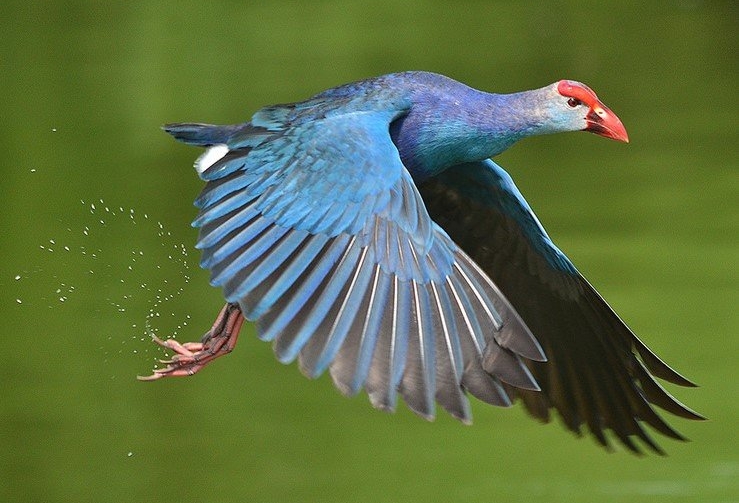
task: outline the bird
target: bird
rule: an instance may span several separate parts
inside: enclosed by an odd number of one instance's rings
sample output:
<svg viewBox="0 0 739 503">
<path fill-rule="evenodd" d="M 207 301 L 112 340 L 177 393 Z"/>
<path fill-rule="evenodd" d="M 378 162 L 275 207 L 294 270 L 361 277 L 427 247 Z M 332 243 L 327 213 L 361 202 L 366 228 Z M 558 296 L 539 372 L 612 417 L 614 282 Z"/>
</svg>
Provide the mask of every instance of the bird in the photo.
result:
<svg viewBox="0 0 739 503">
<path fill-rule="evenodd" d="M 277 359 L 285 364 L 297 361 L 302 373 L 313 379 L 328 371 L 338 391 L 350 397 L 364 390 L 375 408 L 394 412 L 400 395 L 410 409 L 427 420 L 434 420 L 437 404 L 464 423 L 471 423 L 469 396 L 502 408 L 519 401 L 531 416 L 547 423 L 557 414 L 565 428 L 582 437 L 587 433 L 610 452 L 616 443 L 639 455 L 647 449 L 664 455 L 648 428 L 677 440 L 687 440 L 658 414 L 655 407 L 688 420 L 705 419 L 668 393 L 655 378 L 691 388 L 696 385 L 663 362 L 626 325 L 548 235 L 511 178 L 492 158 L 527 136 L 584 130 L 622 143 L 630 141 L 622 121 L 583 83 L 565 79 L 535 90 L 503 94 L 480 91 L 443 75 L 422 71 L 408 71 L 370 78 L 331 88 L 300 102 L 263 107 L 243 124 L 171 123 L 162 128 L 180 142 L 206 148 L 193 166 L 206 185 L 195 201 L 201 266 L 211 272 L 210 284 L 222 289 L 226 302 L 211 328 L 198 343 L 155 338 L 154 342 L 175 353 L 143 380 L 192 375 L 217 358 L 234 350 L 244 320 L 255 322 L 258 338 L 272 343 Z"/>
</svg>

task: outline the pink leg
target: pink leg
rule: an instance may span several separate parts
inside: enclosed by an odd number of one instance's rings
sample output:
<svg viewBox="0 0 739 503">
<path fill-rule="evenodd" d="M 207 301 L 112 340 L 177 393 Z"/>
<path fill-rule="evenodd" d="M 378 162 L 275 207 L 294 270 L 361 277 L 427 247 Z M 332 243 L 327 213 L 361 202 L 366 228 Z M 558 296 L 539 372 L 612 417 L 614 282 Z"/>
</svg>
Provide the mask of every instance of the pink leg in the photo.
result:
<svg viewBox="0 0 739 503">
<path fill-rule="evenodd" d="M 203 337 L 200 342 L 190 342 L 182 344 L 173 339 L 162 340 L 155 336 L 152 337 L 153 341 L 159 345 L 176 353 L 170 360 L 159 360 L 163 363 L 168 365 L 164 368 L 153 370 L 153 374 L 149 376 L 137 376 L 140 381 L 151 381 L 166 377 L 193 375 L 213 360 L 232 351 L 237 343 L 239 331 L 244 321 L 240 308 L 237 304 L 227 303 L 220 312 L 212 327 Z"/>
</svg>

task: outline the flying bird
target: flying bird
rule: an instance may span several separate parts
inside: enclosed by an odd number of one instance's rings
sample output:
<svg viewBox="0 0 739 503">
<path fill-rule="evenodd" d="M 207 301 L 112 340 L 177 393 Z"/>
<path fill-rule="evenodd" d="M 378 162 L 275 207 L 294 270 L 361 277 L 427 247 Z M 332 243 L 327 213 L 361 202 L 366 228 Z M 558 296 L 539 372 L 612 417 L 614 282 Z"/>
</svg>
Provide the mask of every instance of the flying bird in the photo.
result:
<svg viewBox="0 0 739 503">
<path fill-rule="evenodd" d="M 566 427 L 580 436 L 584 428 L 602 445 L 610 449 L 613 436 L 634 453 L 643 451 L 637 439 L 657 453 L 663 452 L 647 432 L 646 425 L 671 438 L 685 440 L 658 415 L 653 406 L 689 420 L 703 418 L 671 396 L 654 377 L 684 386 L 695 385 L 665 364 L 629 329 L 550 238 L 508 174 L 491 159 L 525 136 L 584 130 L 621 142 L 629 142 L 621 120 L 585 84 L 565 79 L 536 90 L 507 94 L 484 93 L 439 74 L 405 71 L 334 87 L 302 102 L 264 107 L 247 122 L 231 126 L 190 123 L 167 124 L 163 129 L 181 142 L 207 148 L 194 165 L 206 185 L 196 201 L 201 266 L 211 271 L 211 284 L 222 289 L 227 303 L 200 342 L 155 341 L 176 354 L 145 380 L 194 374 L 216 358 L 233 350 L 244 319 L 256 322 L 259 339 L 272 342 L 277 358 L 285 364 L 297 359 L 302 372 L 313 379 L 328 370 L 338 390 L 351 396 L 364 389 L 374 407 L 393 412 L 400 394 L 412 411 L 431 421 L 437 403 L 465 424 L 472 420 L 467 394 L 498 407 L 520 400 L 531 415 L 547 423 L 555 409 Z"/>
</svg>

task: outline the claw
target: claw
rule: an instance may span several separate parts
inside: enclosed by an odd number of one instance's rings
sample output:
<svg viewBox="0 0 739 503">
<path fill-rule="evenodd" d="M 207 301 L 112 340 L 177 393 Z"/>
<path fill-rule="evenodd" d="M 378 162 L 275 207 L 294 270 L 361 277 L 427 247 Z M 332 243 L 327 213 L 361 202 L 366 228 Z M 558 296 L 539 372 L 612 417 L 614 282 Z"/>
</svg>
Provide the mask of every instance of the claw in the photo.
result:
<svg viewBox="0 0 739 503">
<path fill-rule="evenodd" d="M 159 378 L 164 377 L 164 376 L 155 372 L 154 374 L 147 376 L 136 376 L 136 379 L 143 382 L 150 381 L 158 380 Z"/>
<path fill-rule="evenodd" d="M 194 342 L 180 343 L 174 339 L 163 340 L 152 334 L 152 341 L 158 345 L 175 353 L 169 360 L 159 360 L 159 362 L 168 366 L 162 369 L 154 369 L 152 374 L 148 376 L 136 376 L 139 381 L 153 381 L 165 377 L 176 377 L 193 375 L 215 359 L 231 352 L 237 343 L 239 332 L 244 320 L 241 310 L 237 304 L 227 303 L 220 312 L 212 327 L 203 337 L 200 342 Z"/>
</svg>

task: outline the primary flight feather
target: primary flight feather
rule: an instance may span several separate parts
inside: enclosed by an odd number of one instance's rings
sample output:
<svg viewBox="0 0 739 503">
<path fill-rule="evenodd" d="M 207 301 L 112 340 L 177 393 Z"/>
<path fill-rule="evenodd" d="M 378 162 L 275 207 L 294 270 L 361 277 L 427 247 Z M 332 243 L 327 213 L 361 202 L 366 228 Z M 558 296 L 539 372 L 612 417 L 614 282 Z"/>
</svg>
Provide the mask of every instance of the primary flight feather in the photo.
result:
<svg viewBox="0 0 739 503">
<path fill-rule="evenodd" d="M 478 91 L 446 77 L 428 72 L 403 72 L 331 88 L 303 102 L 262 108 L 247 123 L 223 126 L 191 123 L 166 125 L 164 129 L 182 142 L 208 148 L 194 166 L 206 185 L 196 202 L 202 265 L 211 271 L 211 284 L 222 288 L 227 302 L 210 331 L 197 343 L 154 340 L 177 353 L 145 380 L 193 374 L 215 358 L 234 349 L 243 318 L 256 322 L 260 339 L 272 341 L 277 358 L 286 364 L 297 359 L 303 373 L 314 378 L 328 369 L 336 386 L 348 396 L 365 389 L 374 407 L 394 411 L 399 393 L 413 411 L 431 420 L 437 403 L 463 422 L 471 422 L 467 393 L 493 405 L 507 406 L 519 398 L 532 415 L 546 422 L 555 408 L 567 427 L 579 434 L 584 425 L 599 443 L 609 447 L 608 430 L 631 451 L 640 452 L 636 437 L 657 452 L 662 452 L 644 429 L 645 424 L 672 438 L 683 439 L 655 412 L 653 405 L 688 419 L 702 418 L 667 393 L 653 376 L 684 386 L 693 384 L 666 365 L 635 336 L 551 240 L 507 173 L 490 159 L 526 136 L 584 130 L 619 141 L 629 141 L 623 123 L 582 83 L 564 80 L 540 89 L 512 94 L 494 94 Z"/>
</svg>

